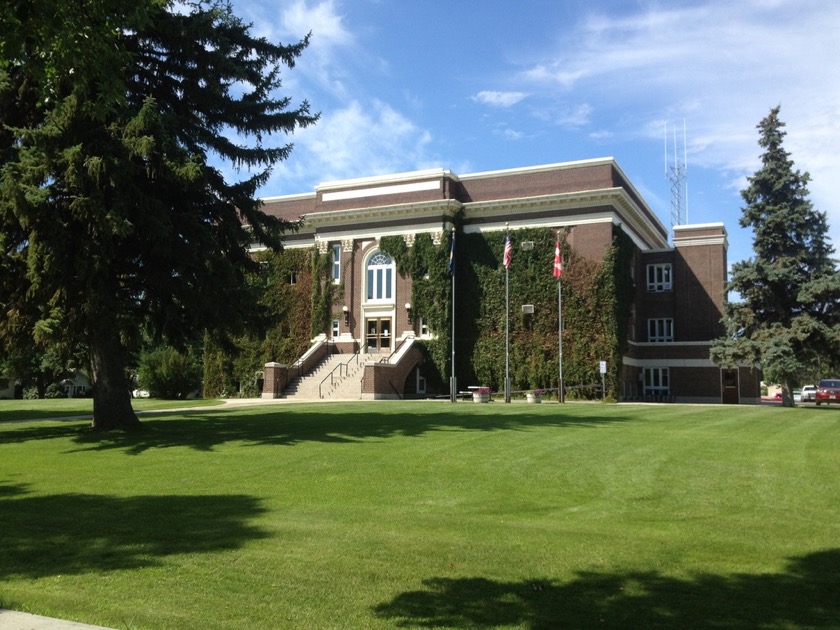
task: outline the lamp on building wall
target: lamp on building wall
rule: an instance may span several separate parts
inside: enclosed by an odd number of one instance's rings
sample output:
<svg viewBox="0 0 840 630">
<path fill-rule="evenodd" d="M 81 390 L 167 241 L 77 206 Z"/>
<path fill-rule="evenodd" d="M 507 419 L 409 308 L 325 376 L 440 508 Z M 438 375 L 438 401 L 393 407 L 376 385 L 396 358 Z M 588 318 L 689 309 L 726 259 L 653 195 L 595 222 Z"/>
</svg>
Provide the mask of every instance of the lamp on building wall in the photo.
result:
<svg viewBox="0 0 840 630">
<path fill-rule="evenodd" d="M 412 325 L 412 317 L 411 304 L 407 302 L 405 305 L 406 313 L 407 311 L 408 323 Z"/>
<path fill-rule="evenodd" d="M 348 305 L 343 305 L 342 309 L 344 316 L 345 325 L 349 327 L 349 319 L 350 315 Z"/>
</svg>

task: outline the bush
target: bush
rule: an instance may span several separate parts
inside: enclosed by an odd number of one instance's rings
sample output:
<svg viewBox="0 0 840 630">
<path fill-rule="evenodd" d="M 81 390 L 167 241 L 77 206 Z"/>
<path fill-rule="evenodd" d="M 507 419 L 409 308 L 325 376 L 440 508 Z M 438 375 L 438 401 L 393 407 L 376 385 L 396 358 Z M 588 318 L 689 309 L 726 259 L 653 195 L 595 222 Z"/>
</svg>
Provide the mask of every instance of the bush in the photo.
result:
<svg viewBox="0 0 840 630">
<path fill-rule="evenodd" d="M 151 397 L 166 399 L 182 399 L 200 389 L 202 366 L 192 352 L 182 353 L 171 347 L 165 345 L 143 351 L 140 357 L 137 376 L 137 384 L 139 388 L 148 390 Z"/>
<path fill-rule="evenodd" d="M 53 383 L 48 385 L 44 393 L 44 399 L 53 399 L 66 398 L 68 393 L 64 389 L 60 384 Z"/>
</svg>

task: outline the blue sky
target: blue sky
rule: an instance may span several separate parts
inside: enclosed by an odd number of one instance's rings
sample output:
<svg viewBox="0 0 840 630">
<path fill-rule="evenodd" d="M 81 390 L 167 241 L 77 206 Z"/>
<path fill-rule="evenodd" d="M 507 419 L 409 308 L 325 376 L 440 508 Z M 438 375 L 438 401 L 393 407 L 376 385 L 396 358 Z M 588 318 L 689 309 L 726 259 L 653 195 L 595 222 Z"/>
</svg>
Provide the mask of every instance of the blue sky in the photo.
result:
<svg viewBox="0 0 840 630">
<path fill-rule="evenodd" d="M 730 237 L 729 263 L 751 256 L 751 232 L 738 227 L 742 203 L 739 192 L 759 164 L 756 124 L 777 104 L 787 128 L 786 146 L 799 170 L 811 172 L 811 201 L 829 216 L 831 242 L 840 249 L 840 56 L 836 37 L 840 30 L 840 3 L 835 0 L 710 0 L 706 1 L 556 0 L 479 1 L 466 0 L 232 0 L 236 14 L 253 24 L 254 33 L 287 44 L 312 31 L 312 42 L 293 70 L 285 72 L 284 91 L 297 102 L 305 98 L 322 117 L 319 123 L 288 138 L 296 146 L 289 159 L 277 167 L 269 183 L 260 192 L 264 196 L 309 192 L 322 181 L 441 167 L 459 174 L 613 156 L 667 227 L 671 224 L 670 187 L 665 175 L 665 124 L 677 127 L 678 152 L 682 153 L 683 121 L 686 129 L 688 223 L 724 222 Z"/>
</svg>

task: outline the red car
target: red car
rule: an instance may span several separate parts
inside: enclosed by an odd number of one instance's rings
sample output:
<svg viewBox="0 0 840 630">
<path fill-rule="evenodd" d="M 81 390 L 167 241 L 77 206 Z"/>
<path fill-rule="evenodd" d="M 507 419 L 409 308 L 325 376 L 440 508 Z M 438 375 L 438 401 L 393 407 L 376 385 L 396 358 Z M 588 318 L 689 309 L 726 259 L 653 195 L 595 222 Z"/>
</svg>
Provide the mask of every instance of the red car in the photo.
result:
<svg viewBox="0 0 840 630">
<path fill-rule="evenodd" d="M 816 404 L 819 405 L 822 403 L 830 404 L 831 402 L 840 403 L 840 379 L 824 379 L 819 381 L 816 394 Z"/>
</svg>

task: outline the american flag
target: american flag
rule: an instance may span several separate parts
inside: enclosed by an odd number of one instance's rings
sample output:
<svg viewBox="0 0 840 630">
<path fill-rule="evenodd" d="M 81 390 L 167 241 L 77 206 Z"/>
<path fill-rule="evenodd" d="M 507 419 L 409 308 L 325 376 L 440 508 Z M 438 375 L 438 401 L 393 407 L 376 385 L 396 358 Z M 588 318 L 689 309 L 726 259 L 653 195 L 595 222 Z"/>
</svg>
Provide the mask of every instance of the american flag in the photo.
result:
<svg viewBox="0 0 840 630">
<path fill-rule="evenodd" d="M 506 237 L 504 249 L 504 253 L 503 262 L 506 269 L 510 268 L 512 253 L 512 245 L 510 240 L 509 233 L 505 235 Z"/>
<path fill-rule="evenodd" d="M 556 243 L 553 273 L 554 278 L 560 279 L 563 273 L 563 264 L 561 251 L 560 247 L 560 243 L 559 238 Z"/>
</svg>

